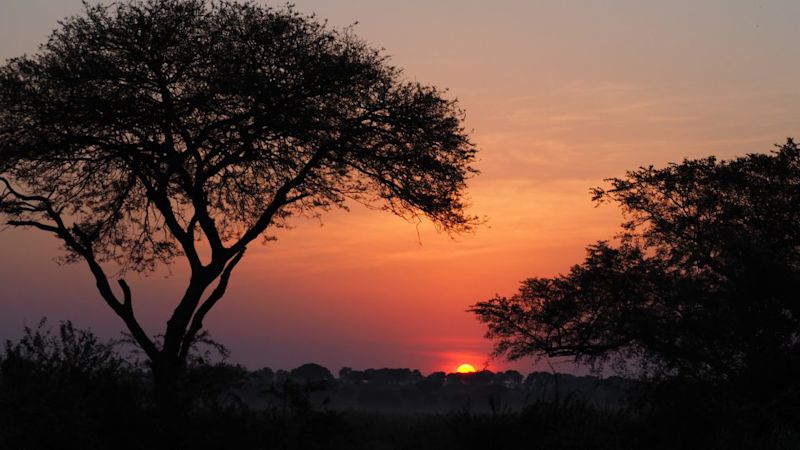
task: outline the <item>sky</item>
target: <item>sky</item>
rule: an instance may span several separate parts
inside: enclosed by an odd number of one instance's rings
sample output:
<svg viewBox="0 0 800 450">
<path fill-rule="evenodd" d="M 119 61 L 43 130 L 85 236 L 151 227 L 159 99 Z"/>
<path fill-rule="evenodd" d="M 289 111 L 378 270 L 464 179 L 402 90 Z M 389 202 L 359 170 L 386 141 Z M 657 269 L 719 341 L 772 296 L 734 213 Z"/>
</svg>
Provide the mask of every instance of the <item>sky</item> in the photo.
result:
<svg viewBox="0 0 800 450">
<path fill-rule="evenodd" d="M 586 245 L 613 236 L 622 217 L 613 205 L 595 206 L 588 190 L 641 165 L 660 165 L 713 154 L 723 158 L 773 150 L 773 145 L 800 134 L 800 45 L 795 34 L 800 2 L 743 0 L 697 1 L 471 1 L 297 0 L 296 9 L 327 20 L 331 27 L 353 26 L 358 35 L 387 54 L 409 79 L 445 88 L 467 113 L 465 125 L 478 149 L 480 175 L 469 182 L 471 212 L 488 220 L 473 233 L 452 238 L 438 233 L 429 222 L 409 223 L 388 213 L 354 206 L 350 212 L 334 211 L 317 220 L 300 220 L 278 234 L 278 241 L 251 248 L 232 276 L 228 292 L 205 322 L 213 337 L 231 349 L 231 361 L 254 369 L 266 366 L 287 369 L 315 361 L 330 368 L 411 367 L 425 372 L 452 371 L 462 362 L 494 370 L 548 370 L 544 362 L 490 360 L 491 343 L 483 338 L 484 328 L 466 309 L 475 302 L 515 292 L 521 280 L 535 276 L 554 276 L 582 260 Z M 0 338 L 18 337 L 24 325 L 35 325 L 43 315 L 54 321 L 69 319 L 106 337 L 118 337 L 122 322 L 104 305 L 85 266 L 55 264 L 60 248 L 55 238 L 36 231 L 6 229 L 0 233 Z M 79 0 L 0 0 L 0 60 L 35 51 L 61 18 L 81 11 Z M 150 276 L 128 276 L 142 323 L 151 334 L 160 333 L 186 279 L 186 268 L 178 264 Z M 584 370 L 563 362 L 557 370 L 577 372 Z"/>
</svg>

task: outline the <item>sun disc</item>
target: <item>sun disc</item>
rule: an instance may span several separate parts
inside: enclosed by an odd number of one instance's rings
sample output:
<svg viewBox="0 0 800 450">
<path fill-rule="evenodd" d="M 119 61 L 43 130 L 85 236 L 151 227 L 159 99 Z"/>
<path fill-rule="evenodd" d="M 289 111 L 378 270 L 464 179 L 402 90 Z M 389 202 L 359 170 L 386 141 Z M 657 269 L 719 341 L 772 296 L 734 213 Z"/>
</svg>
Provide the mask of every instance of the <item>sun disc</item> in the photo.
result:
<svg viewBox="0 0 800 450">
<path fill-rule="evenodd" d="M 459 373 L 472 373 L 476 372 L 476 369 L 470 364 L 465 364 L 462 364 L 457 368 L 456 372 Z"/>
</svg>

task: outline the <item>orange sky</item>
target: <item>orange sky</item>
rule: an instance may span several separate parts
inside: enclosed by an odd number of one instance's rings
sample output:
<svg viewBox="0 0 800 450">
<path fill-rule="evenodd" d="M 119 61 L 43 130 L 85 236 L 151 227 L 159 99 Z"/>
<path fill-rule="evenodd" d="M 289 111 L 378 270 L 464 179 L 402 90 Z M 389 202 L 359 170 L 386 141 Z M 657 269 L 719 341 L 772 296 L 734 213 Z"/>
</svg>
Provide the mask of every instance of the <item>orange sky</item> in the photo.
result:
<svg viewBox="0 0 800 450">
<path fill-rule="evenodd" d="M 350 213 L 332 212 L 320 222 L 302 221 L 268 245 L 251 249 L 235 273 L 226 297 L 206 321 L 213 335 L 233 350 L 232 360 L 256 367 L 290 368 L 311 360 L 333 368 L 399 367 L 452 371 L 464 361 L 483 368 L 490 345 L 482 339 L 483 327 L 464 309 L 496 293 L 511 294 L 525 277 L 555 275 L 581 259 L 585 245 L 612 235 L 621 218 L 612 206 L 593 207 L 587 190 L 636 166 L 715 154 L 724 157 L 771 150 L 773 144 L 798 134 L 800 122 L 800 53 L 794 20 L 800 16 L 800 3 L 792 1 L 675 1 L 665 2 L 609 1 L 562 2 L 558 1 L 297 1 L 298 9 L 329 19 L 333 27 L 358 22 L 356 33 L 387 52 L 408 78 L 448 88 L 467 112 L 467 124 L 479 149 L 481 175 L 471 182 L 472 211 L 489 219 L 476 233 L 452 239 L 436 233 L 428 223 L 410 224 L 390 215 L 354 206 Z M 69 319 L 113 337 L 121 325 L 100 300 L 83 266 L 56 266 L 57 242 L 39 232 L 8 230 L 0 234 L 0 337 L 16 336 L 24 323 L 33 324 L 44 314 L 53 319 Z M 0 59 L 33 51 L 58 19 L 81 8 L 78 0 L 4 0 L 0 6 Z M 173 274 L 130 279 L 145 325 L 158 334 L 185 278 L 182 266 L 172 267 Z M 530 363 L 487 362 L 492 371 L 512 367 L 528 372 Z"/>
</svg>

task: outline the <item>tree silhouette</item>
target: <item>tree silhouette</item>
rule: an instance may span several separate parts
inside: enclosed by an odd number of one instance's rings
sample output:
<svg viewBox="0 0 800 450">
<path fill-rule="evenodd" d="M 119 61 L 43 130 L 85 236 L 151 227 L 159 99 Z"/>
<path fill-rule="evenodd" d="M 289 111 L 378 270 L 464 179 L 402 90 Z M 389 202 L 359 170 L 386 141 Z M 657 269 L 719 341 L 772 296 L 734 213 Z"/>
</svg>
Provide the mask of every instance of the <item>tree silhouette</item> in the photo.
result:
<svg viewBox="0 0 800 450">
<path fill-rule="evenodd" d="M 223 296 L 232 273 L 250 243 L 259 238 L 273 239 L 271 230 L 285 226 L 291 217 L 318 214 L 351 200 L 380 207 L 405 217 L 426 216 L 447 232 L 462 232 L 475 224 L 466 213 L 463 198 L 475 151 L 461 125 L 463 113 L 436 88 L 403 81 L 402 72 L 348 30 L 337 31 L 290 8 L 274 9 L 247 3 L 209 3 L 203 0 L 147 0 L 116 3 L 112 6 L 86 6 L 84 14 L 64 20 L 35 55 L 10 59 L 0 70 L 0 209 L 12 226 L 34 228 L 55 234 L 63 244 L 66 262 L 85 261 L 104 300 L 124 322 L 151 362 L 158 390 L 173 385 L 208 312 Z M 109 280 L 109 265 L 136 272 L 151 270 L 184 257 L 192 276 L 166 327 L 161 345 L 151 339 L 135 318 L 132 291 L 122 277 L 116 292 Z"/>
<path fill-rule="evenodd" d="M 334 378 L 330 370 L 325 367 L 315 363 L 307 363 L 291 370 L 289 374 L 290 378 L 298 383 L 313 384 L 323 384 L 332 381 Z"/>
<path fill-rule="evenodd" d="M 532 278 L 523 283 L 517 294 L 476 303 L 471 309 L 488 327 L 487 337 L 496 339 L 496 353 L 514 359 L 530 355 L 567 356 L 592 363 L 613 358 L 641 363 L 645 374 L 668 379 L 727 385 L 747 399 L 775 410 L 797 401 L 797 378 L 800 368 L 800 230 L 800 150 L 792 139 L 772 154 L 753 154 L 726 162 L 712 157 L 675 164 L 659 169 L 648 167 L 626 173 L 626 177 L 609 179 L 610 189 L 594 189 L 594 200 L 618 202 L 626 216 L 617 245 L 602 241 L 588 248 L 588 257 L 566 274 L 552 278 Z"/>
</svg>

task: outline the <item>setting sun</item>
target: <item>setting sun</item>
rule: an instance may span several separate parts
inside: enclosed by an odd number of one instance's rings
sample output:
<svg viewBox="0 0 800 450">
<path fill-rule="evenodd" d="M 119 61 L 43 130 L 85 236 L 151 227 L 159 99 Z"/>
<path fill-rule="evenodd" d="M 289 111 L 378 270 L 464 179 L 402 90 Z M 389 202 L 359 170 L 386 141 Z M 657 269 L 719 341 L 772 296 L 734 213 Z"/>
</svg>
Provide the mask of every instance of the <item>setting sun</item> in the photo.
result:
<svg viewBox="0 0 800 450">
<path fill-rule="evenodd" d="M 476 372 L 476 369 L 470 364 L 462 364 L 457 368 L 456 372 L 459 373 L 472 373 Z"/>
</svg>

